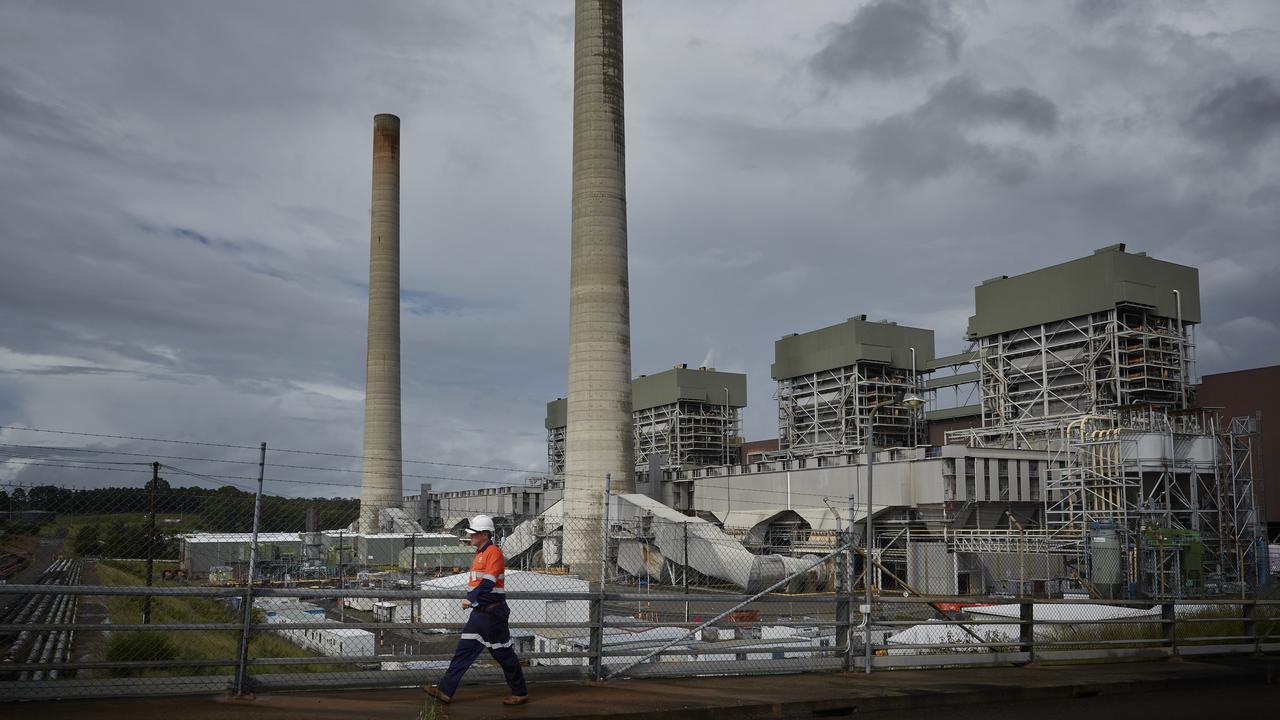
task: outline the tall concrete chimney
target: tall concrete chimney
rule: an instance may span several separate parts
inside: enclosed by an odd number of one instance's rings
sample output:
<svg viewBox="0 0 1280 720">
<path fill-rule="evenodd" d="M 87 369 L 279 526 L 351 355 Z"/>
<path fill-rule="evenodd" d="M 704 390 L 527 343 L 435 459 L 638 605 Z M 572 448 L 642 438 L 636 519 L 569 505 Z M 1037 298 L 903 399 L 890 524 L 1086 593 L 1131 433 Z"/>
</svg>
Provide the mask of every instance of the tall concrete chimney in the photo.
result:
<svg viewBox="0 0 1280 720">
<path fill-rule="evenodd" d="M 566 448 L 564 558 L 569 565 L 593 576 L 599 569 L 605 475 L 612 475 L 612 492 L 634 492 L 634 484 L 624 135 L 622 0 L 577 0 L 575 18 L 570 311 Z"/>
<path fill-rule="evenodd" d="M 402 472 L 400 333 L 399 222 L 400 118 L 390 114 L 379 114 L 374 119 L 368 324 L 362 478 L 359 530 L 364 533 L 377 533 L 379 509 L 401 506 L 403 501 Z"/>
</svg>

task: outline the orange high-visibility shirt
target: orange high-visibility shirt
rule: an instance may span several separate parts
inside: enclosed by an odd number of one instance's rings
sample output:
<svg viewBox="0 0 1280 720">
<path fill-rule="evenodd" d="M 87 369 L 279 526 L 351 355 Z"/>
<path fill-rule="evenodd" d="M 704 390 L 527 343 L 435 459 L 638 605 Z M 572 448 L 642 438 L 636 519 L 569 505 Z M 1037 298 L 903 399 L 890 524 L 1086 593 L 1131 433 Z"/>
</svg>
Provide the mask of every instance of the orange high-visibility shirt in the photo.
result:
<svg viewBox="0 0 1280 720">
<path fill-rule="evenodd" d="M 491 542 L 477 550 L 468 577 L 468 599 L 475 605 L 482 606 L 503 601 L 505 597 L 505 559 L 501 549 Z"/>
</svg>

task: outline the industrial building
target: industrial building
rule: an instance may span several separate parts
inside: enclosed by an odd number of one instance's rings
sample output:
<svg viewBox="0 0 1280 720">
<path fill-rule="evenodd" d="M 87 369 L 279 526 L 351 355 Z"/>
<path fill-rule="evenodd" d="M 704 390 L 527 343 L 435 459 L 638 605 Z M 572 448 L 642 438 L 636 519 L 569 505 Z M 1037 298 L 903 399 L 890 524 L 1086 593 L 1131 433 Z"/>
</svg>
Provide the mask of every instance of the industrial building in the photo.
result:
<svg viewBox="0 0 1280 720">
<path fill-rule="evenodd" d="M 1266 572 L 1255 478 L 1258 468 L 1257 420 L 1211 410 L 1197 395 L 1194 328 L 1200 321 L 1198 272 L 1115 245 L 1058 265 L 986 281 L 975 288 L 975 312 L 967 325 L 968 351 L 936 358 L 932 331 L 856 316 L 838 325 L 784 337 L 775 344 L 779 439 L 733 455 L 728 464 L 693 454 L 689 463 L 664 465 L 658 484 L 643 493 L 677 512 L 710 520 L 752 553 L 794 555 L 833 546 L 835 531 L 863 521 L 868 469 L 867 438 L 875 442 L 875 535 L 868 540 L 882 566 L 932 592 L 1084 592 L 1103 597 L 1167 597 L 1227 591 L 1256 583 Z M 620 523 L 612 558 L 623 573 L 637 541 L 656 551 L 640 531 Z M 548 411 L 549 468 L 555 476 L 557 415 L 553 404 Z M 902 402 L 908 394 L 922 394 L 929 402 L 921 411 Z M 654 451 L 637 431 L 636 448 Z M 877 569 L 876 583 L 894 582 Z M 539 518 L 545 532 L 550 511 Z"/>
<path fill-rule="evenodd" d="M 647 469 L 652 463 L 664 469 L 676 469 L 728 464 L 736 457 L 740 443 L 740 411 L 747 405 L 746 374 L 718 371 L 714 368 L 700 367 L 694 370 L 682 363 L 669 370 L 652 375 L 641 375 L 632 380 L 634 457 L 637 470 Z M 561 398 L 548 403 L 546 415 L 548 470 L 551 475 L 563 475 L 568 402 Z"/>
<path fill-rule="evenodd" d="M 915 447 L 922 440 L 923 424 L 919 411 L 901 404 L 905 394 L 920 392 L 920 368 L 928 366 L 934 355 L 934 331 L 903 326 L 888 321 L 869 322 L 863 314 L 841 324 L 802 334 L 792 334 L 777 341 L 771 373 L 778 386 L 779 451 L 791 458 L 846 454 L 861 449 L 869 432 L 876 447 Z"/>
<path fill-rule="evenodd" d="M 454 535 L 443 535 L 449 539 L 448 543 L 442 541 L 438 544 L 409 546 L 401 550 L 397 567 L 403 572 L 413 571 L 423 575 L 436 574 L 449 571 L 456 572 L 469 567 L 475 556 L 475 550 L 463 543 L 462 539 Z"/>
<path fill-rule="evenodd" d="M 1197 389 L 1197 398 L 1201 406 L 1218 410 L 1219 415 L 1226 418 L 1243 417 L 1254 417 L 1257 436 L 1254 458 L 1254 476 L 1256 480 L 1260 518 L 1268 527 L 1268 537 L 1272 543 L 1280 543 L 1280 364 L 1267 367 L 1204 375 Z M 1279 564 L 1272 569 L 1280 570 Z"/>
<path fill-rule="evenodd" d="M 451 491 L 433 491 L 430 484 L 423 484 L 419 494 L 404 498 L 404 510 L 416 518 L 422 528 L 460 533 L 466 521 L 478 514 L 486 514 L 494 517 L 500 532 L 505 533 L 512 525 L 537 516 L 560 500 L 563 495 L 563 477 L 530 476 L 525 483 L 502 486 L 493 486 Z"/>
<path fill-rule="evenodd" d="M 326 656 L 341 657 L 373 657 L 376 651 L 374 633 L 367 630 L 352 628 L 300 628 L 296 629 L 275 629 L 274 632 L 301 647 Z M 292 598 L 259 598 L 254 601 L 254 607 L 263 611 L 268 624 L 327 623 L 324 608 Z"/>
<path fill-rule="evenodd" d="M 1193 404 L 1194 328 L 1200 321 L 1198 270 L 1126 251 L 1123 244 L 1098 249 L 1090 256 L 1013 277 L 1004 276 L 986 281 L 975 289 L 976 314 L 970 318 L 967 335 L 978 347 L 983 431 L 970 436 L 981 442 L 1031 442 L 1038 436 L 1061 436 L 1062 420 L 1138 406 L 1172 410 L 1186 409 Z"/>
<path fill-rule="evenodd" d="M 251 533 L 192 533 L 178 536 L 179 544 L 179 562 L 188 577 L 205 577 L 213 567 L 241 566 L 247 567 L 250 559 L 250 550 L 253 537 Z M 283 558 L 299 558 L 302 553 L 302 541 L 300 533 L 259 533 L 258 538 L 258 558 L 264 562 L 278 561 Z"/>
</svg>

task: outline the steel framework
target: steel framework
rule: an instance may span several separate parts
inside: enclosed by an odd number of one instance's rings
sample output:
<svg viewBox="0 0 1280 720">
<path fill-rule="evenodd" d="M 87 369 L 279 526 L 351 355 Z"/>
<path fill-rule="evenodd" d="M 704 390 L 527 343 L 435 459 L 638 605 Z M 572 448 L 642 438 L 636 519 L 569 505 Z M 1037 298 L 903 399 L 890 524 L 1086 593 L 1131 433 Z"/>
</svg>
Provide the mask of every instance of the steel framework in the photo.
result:
<svg viewBox="0 0 1280 720">
<path fill-rule="evenodd" d="M 1127 406 L 1148 405 L 1173 409 L 1188 405 L 1190 388 L 1187 361 L 1191 356 L 1191 326 L 1157 315 L 1142 306 L 1125 304 L 1110 310 L 979 338 L 979 370 L 981 378 L 983 427 L 1003 434 L 1054 435 L 1064 422 L 1084 414 L 1097 414 Z"/>
<path fill-rule="evenodd" d="M 1250 581 L 1256 566 L 1258 524 L 1253 490 L 1251 439 L 1247 419 L 1232 419 L 1220 434 L 1215 416 L 1192 410 L 1193 326 L 1128 302 L 1108 310 L 977 338 L 983 427 L 949 432 L 947 440 L 976 446 L 1031 449 L 1045 452 L 1044 530 L 1048 552 L 1063 556 L 1069 572 L 1082 582 L 1094 552 L 1094 537 L 1114 533 L 1119 543 L 1119 582 L 1155 597 L 1180 597 L 1191 583 L 1213 584 L 1220 590 Z M 993 535 L 949 545 L 991 548 L 1002 543 Z"/>
<path fill-rule="evenodd" d="M 563 475 L 565 468 L 565 457 L 566 427 L 562 426 L 548 429 L 547 445 L 548 471 L 550 475 Z"/>
<path fill-rule="evenodd" d="M 922 440 L 923 423 L 918 421 L 918 411 L 893 402 L 907 392 L 919 392 L 919 380 L 910 371 L 880 363 L 863 361 L 853 365 L 779 380 L 775 398 L 778 404 L 779 450 L 790 457 L 846 454 L 862 448 L 867 427 L 871 427 L 875 448 L 913 447 Z"/>
<path fill-rule="evenodd" d="M 664 468 L 683 468 L 730 464 L 736 461 L 740 439 L 740 413 L 738 408 L 727 404 L 703 401 L 682 400 L 633 412 L 633 420 L 636 466 L 640 467 L 648 465 L 650 456 L 660 454 L 665 457 Z"/>
<path fill-rule="evenodd" d="M 1223 574 L 1225 578 L 1240 578 L 1247 582 L 1256 574 L 1260 541 L 1262 537 L 1257 508 L 1254 477 L 1254 444 L 1257 432 L 1257 419 L 1253 417 L 1236 417 L 1230 419 L 1220 436 L 1220 507 Z"/>
</svg>

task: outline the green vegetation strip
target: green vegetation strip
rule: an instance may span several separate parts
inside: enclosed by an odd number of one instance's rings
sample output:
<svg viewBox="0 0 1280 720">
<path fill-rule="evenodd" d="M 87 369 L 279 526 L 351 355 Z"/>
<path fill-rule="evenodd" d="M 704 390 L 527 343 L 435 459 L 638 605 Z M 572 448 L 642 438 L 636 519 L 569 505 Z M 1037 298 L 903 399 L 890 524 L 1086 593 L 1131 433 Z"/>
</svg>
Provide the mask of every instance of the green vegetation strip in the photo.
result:
<svg viewBox="0 0 1280 720">
<path fill-rule="evenodd" d="M 214 598 L 154 597 L 152 601 L 151 623 L 158 628 L 153 631 L 112 633 L 107 649 L 107 661 L 124 661 L 215 660 L 238 657 L 240 645 L 240 632 L 224 630 L 167 632 L 162 627 L 167 624 L 234 623 L 243 619 L 229 605 Z M 317 657 L 316 653 L 304 649 L 275 634 L 258 631 L 250 636 L 249 657 L 254 658 L 294 658 Z M 108 560 L 99 562 L 97 571 L 100 583 L 105 586 L 139 586 L 144 584 L 145 563 Z M 142 597 L 105 596 L 104 600 L 113 623 L 141 623 L 144 601 Z M 171 668 L 135 669 L 125 668 L 112 671 L 112 675 L 153 677 L 226 674 L 226 668 L 175 667 Z M 291 670 L 306 672 L 339 672 L 356 670 L 354 666 L 308 664 L 301 666 L 291 666 Z M 251 666 L 250 674 L 269 672 L 273 666 Z M 172 584 L 156 580 L 156 586 Z M 255 622 L 261 622 L 263 618 L 255 617 Z"/>
</svg>

